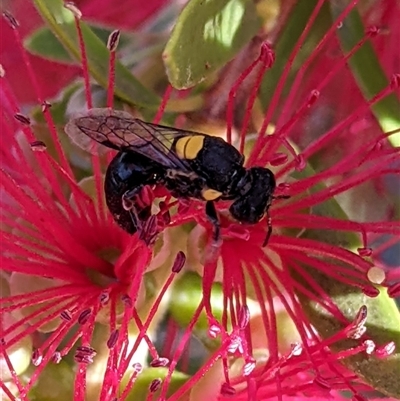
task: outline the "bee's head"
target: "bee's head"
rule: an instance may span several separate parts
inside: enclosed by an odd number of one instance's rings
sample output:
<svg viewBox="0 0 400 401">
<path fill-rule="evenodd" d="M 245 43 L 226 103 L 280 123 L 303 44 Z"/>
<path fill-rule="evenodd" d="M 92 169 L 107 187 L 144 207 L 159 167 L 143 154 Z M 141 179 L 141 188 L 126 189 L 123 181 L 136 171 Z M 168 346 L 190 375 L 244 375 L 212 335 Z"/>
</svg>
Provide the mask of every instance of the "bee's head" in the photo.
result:
<svg viewBox="0 0 400 401">
<path fill-rule="evenodd" d="M 246 174 L 241 183 L 246 190 L 236 201 L 234 201 L 230 207 L 230 212 L 235 219 L 243 223 L 252 224 L 258 223 L 264 216 L 271 203 L 274 190 L 276 185 L 274 175 L 269 169 L 260 167 L 254 167 L 247 170 Z"/>
</svg>

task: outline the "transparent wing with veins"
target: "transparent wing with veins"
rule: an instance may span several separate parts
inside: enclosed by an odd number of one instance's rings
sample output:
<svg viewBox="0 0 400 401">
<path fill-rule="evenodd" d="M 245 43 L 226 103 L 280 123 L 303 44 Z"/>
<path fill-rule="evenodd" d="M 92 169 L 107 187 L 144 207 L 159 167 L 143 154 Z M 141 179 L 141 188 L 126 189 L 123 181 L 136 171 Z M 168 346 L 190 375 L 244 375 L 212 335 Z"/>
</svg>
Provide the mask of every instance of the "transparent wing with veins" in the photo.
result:
<svg viewBox="0 0 400 401">
<path fill-rule="evenodd" d="M 96 108 L 90 110 L 84 115 L 75 118 L 69 121 L 65 127 L 65 131 L 70 138 L 81 148 L 88 151 L 97 153 L 99 151 L 92 144 L 91 139 L 106 147 L 121 151 L 129 151 L 143 155 L 167 168 L 178 169 L 186 171 L 192 171 L 188 163 L 178 157 L 171 149 L 175 139 L 192 135 L 204 135 L 194 132 L 181 130 L 174 128 L 148 123 L 133 117 L 128 113 L 124 111 L 115 110 L 104 108 Z"/>
</svg>

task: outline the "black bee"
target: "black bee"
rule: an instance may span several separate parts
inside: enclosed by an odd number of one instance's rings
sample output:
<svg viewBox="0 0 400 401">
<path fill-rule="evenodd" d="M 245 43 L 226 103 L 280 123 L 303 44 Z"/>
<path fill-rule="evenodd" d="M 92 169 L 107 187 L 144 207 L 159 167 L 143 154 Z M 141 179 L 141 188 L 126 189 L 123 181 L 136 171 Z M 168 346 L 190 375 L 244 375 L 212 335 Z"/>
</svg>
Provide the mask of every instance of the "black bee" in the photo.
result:
<svg viewBox="0 0 400 401">
<path fill-rule="evenodd" d="M 239 222 L 250 224 L 258 223 L 266 214 L 268 230 L 263 246 L 267 243 L 272 231 L 271 221 L 268 212 L 276 185 L 274 175 L 269 169 L 261 167 L 243 168 L 244 157 L 237 149 L 220 138 L 194 132 L 148 123 L 133 117 L 127 112 L 101 108 L 91 110 L 85 115 L 69 121 L 65 128 L 66 133 L 87 150 L 90 144 L 90 138 L 105 146 L 119 151 L 107 168 L 104 186 L 107 205 L 115 220 L 128 233 L 142 232 L 144 224 L 151 214 L 150 207 L 137 208 L 136 198 L 144 186 L 163 185 L 175 198 L 195 198 L 206 202 L 205 211 L 208 218 L 214 227 L 214 240 L 218 241 L 220 237 L 220 225 L 214 202 L 221 200 L 233 200 L 229 210 L 232 216 Z"/>
</svg>

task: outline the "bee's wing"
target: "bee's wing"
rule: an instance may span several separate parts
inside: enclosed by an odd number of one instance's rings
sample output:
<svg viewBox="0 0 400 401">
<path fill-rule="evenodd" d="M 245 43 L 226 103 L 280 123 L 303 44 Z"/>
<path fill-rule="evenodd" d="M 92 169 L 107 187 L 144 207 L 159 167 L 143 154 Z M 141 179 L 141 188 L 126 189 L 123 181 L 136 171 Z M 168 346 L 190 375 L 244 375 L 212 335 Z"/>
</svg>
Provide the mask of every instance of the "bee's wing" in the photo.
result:
<svg viewBox="0 0 400 401">
<path fill-rule="evenodd" d="M 171 149 L 173 143 L 176 138 L 185 136 L 199 134 L 144 122 L 131 116 L 128 112 L 103 108 L 90 109 L 87 114 L 73 119 L 68 122 L 65 127 L 65 131 L 77 145 L 86 150 L 93 152 L 93 144 L 90 139 L 110 148 L 120 151 L 130 151 L 142 154 L 152 160 L 157 162 L 165 167 L 184 170 L 190 170 L 188 163 L 178 157 Z"/>
</svg>

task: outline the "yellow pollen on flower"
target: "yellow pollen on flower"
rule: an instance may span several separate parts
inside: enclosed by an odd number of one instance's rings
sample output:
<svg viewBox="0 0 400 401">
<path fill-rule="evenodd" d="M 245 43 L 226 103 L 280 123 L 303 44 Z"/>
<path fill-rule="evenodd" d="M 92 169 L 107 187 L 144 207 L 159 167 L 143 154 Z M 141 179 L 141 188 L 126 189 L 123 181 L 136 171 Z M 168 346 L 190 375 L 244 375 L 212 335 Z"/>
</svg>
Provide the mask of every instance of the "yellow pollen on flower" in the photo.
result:
<svg viewBox="0 0 400 401">
<path fill-rule="evenodd" d="M 367 276 L 370 282 L 376 284 L 382 284 L 384 281 L 386 277 L 385 271 L 383 269 L 373 266 L 375 267 L 370 268 L 367 273 Z"/>
</svg>

